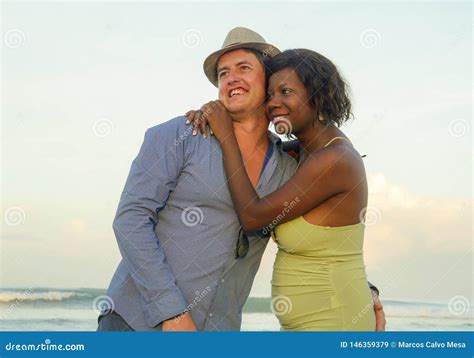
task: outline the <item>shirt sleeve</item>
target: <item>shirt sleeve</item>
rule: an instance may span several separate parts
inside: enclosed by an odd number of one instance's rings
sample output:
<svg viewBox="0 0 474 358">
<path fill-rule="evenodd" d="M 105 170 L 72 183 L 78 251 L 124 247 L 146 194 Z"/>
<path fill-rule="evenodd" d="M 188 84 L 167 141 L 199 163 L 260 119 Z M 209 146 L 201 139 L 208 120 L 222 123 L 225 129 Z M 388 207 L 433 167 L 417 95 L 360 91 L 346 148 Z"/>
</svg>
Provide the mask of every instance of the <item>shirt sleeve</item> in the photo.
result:
<svg viewBox="0 0 474 358">
<path fill-rule="evenodd" d="M 170 192 L 174 189 L 182 167 L 184 154 L 183 143 L 179 140 L 177 127 L 173 120 L 152 128 L 146 131 L 144 140 L 138 155 L 133 162 L 122 194 L 113 224 L 115 234 L 122 257 L 128 266 L 131 277 L 143 298 L 145 316 L 147 324 L 153 327 L 187 310 L 187 303 L 181 291 L 177 286 L 175 277 L 167 261 L 155 232 L 155 226 L 159 219 L 159 212 L 166 205 Z"/>
<path fill-rule="evenodd" d="M 368 280 L 368 285 L 370 289 L 374 290 L 377 294 L 378 295 L 380 295 L 380 293 L 377 287 L 370 282 Z"/>
</svg>

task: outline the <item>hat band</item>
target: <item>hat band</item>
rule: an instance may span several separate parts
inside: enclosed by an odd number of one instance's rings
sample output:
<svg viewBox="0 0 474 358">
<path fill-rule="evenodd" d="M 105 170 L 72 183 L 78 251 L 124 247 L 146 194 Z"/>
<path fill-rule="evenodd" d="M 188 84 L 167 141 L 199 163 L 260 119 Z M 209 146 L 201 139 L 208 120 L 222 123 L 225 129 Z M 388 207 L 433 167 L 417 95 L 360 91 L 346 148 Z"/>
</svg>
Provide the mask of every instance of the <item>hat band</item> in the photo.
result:
<svg viewBox="0 0 474 358">
<path fill-rule="evenodd" d="M 237 43 L 233 43 L 226 46 L 223 48 L 227 48 L 235 45 L 242 44 L 242 42 L 235 42 Z"/>
</svg>

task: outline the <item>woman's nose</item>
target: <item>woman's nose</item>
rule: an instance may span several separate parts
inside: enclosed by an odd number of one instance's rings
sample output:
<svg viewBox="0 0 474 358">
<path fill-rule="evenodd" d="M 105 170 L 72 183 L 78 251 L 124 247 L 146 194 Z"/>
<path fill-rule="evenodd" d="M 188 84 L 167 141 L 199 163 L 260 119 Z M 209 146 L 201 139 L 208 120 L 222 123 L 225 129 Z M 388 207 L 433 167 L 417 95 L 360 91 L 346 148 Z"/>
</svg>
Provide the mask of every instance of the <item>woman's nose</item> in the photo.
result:
<svg viewBox="0 0 474 358">
<path fill-rule="evenodd" d="M 281 104 L 280 104 L 278 99 L 275 98 L 275 96 L 268 96 L 267 98 L 267 102 L 266 104 L 269 111 L 273 110 L 272 109 L 281 107 Z"/>
</svg>

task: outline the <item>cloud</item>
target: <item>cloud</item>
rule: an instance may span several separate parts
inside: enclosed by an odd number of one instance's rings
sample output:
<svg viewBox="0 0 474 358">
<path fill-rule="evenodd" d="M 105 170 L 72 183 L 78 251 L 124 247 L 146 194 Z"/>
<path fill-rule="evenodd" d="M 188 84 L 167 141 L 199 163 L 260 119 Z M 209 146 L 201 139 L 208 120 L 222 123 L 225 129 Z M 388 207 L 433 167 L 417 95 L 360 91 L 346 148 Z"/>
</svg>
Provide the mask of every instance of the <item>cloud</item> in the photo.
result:
<svg viewBox="0 0 474 358">
<path fill-rule="evenodd" d="M 416 295 L 421 299 L 429 284 L 446 274 L 443 270 L 457 264 L 459 260 L 464 260 L 467 253 L 472 250 L 472 201 L 467 199 L 441 198 L 418 195 L 390 182 L 383 173 L 373 173 L 368 175 L 369 189 L 369 207 L 368 214 L 372 224 L 367 226 L 364 245 L 364 258 L 369 279 L 374 281 L 377 286 L 384 291 L 385 296 L 408 297 Z M 270 283 L 276 250 L 276 245 L 270 240 L 252 289 L 252 294 L 270 295 Z M 471 273 L 462 271 L 461 277 L 467 277 Z M 441 297 L 443 288 L 436 295 Z M 424 278 L 423 282 L 419 281 L 420 276 Z M 446 276 L 451 280 L 456 280 L 450 276 Z"/>
<path fill-rule="evenodd" d="M 375 173 L 368 176 L 369 188 L 369 207 L 379 212 L 379 221 L 366 228 L 365 249 L 365 259 L 368 266 L 384 262 L 398 260 L 401 255 L 414 255 L 421 250 L 425 254 L 430 254 L 465 252 L 472 249 L 472 199 L 446 198 L 429 197 L 412 193 L 399 186 L 390 183 L 382 173 Z"/>
</svg>

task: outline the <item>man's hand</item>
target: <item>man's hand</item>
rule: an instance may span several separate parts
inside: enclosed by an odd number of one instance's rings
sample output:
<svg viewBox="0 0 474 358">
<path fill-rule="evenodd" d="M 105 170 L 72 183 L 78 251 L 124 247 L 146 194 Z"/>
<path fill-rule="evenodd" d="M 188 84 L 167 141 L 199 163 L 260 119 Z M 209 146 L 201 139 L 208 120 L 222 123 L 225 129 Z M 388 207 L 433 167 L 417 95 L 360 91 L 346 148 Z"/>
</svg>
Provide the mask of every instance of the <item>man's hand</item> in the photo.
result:
<svg viewBox="0 0 474 358">
<path fill-rule="evenodd" d="M 165 331 L 197 331 L 196 325 L 193 321 L 190 313 L 188 312 L 187 312 L 179 316 L 168 320 L 163 322 L 162 330 Z"/>
<path fill-rule="evenodd" d="M 385 314 L 383 310 L 383 306 L 381 302 L 378 294 L 376 290 L 371 289 L 372 294 L 374 303 L 374 307 L 376 322 L 376 331 L 385 331 L 386 323 Z"/>
</svg>

